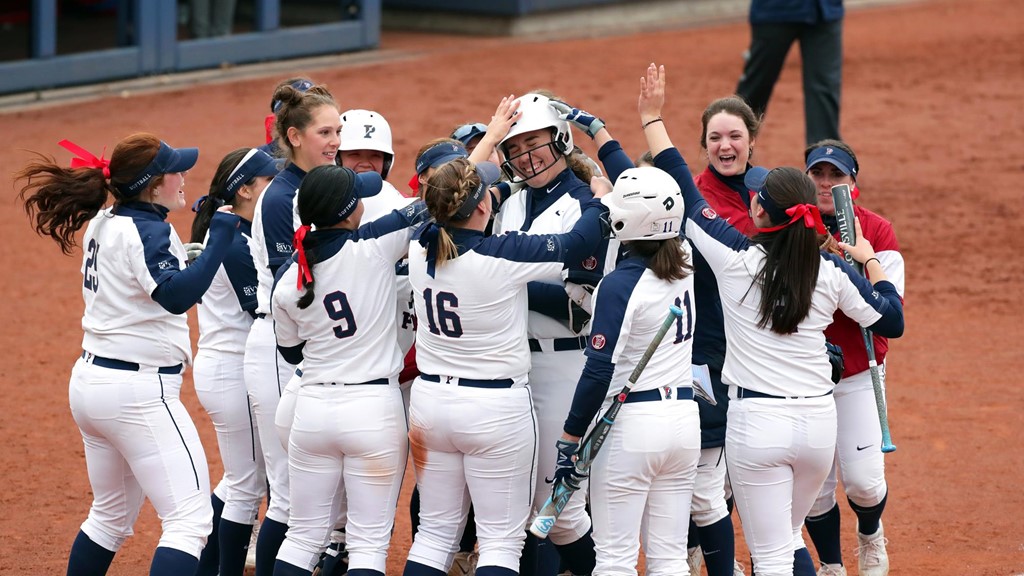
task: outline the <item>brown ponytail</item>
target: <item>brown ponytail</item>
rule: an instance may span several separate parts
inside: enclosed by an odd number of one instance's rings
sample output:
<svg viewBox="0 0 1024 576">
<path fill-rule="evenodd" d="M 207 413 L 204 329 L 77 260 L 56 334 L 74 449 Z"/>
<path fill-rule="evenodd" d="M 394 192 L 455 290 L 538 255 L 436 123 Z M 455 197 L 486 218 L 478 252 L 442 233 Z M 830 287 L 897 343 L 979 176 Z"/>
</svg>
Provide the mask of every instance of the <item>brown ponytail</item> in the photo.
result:
<svg viewBox="0 0 1024 576">
<path fill-rule="evenodd" d="M 118 204 L 125 199 L 113 185 L 129 183 L 151 163 L 158 153 L 161 141 L 153 135 L 141 133 L 124 138 L 112 151 L 109 167 L 109 182 L 100 168 L 71 168 L 58 165 L 54 158 L 36 153 L 38 158 L 16 173 L 15 181 L 26 180 L 20 191 L 19 196 L 29 217 L 35 221 L 34 229 L 40 235 L 49 236 L 59 244 L 64 254 L 69 254 L 77 244 L 74 235 L 103 208 L 110 194 Z M 163 180 L 162 175 L 149 180 L 147 191 L 158 186 Z"/>
<path fill-rule="evenodd" d="M 457 158 L 438 167 L 434 174 L 425 183 L 422 195 L 429 212 L 440 227 L 437 242 L 437 256 L 435 265 L 439 267 L 458 256 L 457 247 L 449 232 L 445 229 L 470 194 L 480 186 L 480 178 L 471 162 L 464 158 Z"/>
<path fill-rule="evenodd" d="M 681 240 L 677 237 L 660 240 L 642 240 L 623 242 L 631 253 L 647 258 L 649 267 L 659 279 L 668 281 L 685 279 L 692 273 L 693 269 L 692 265 L 683 249 Z"/>
</svg>

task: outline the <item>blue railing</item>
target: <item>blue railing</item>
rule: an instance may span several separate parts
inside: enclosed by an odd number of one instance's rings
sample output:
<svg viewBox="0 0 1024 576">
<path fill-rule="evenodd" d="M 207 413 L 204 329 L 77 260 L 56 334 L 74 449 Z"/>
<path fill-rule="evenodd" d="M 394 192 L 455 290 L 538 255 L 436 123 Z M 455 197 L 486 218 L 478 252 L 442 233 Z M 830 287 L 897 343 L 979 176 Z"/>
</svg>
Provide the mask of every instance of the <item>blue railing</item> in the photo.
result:
<svg viewBox="0 0 1024 576">
<path fill-rule="evenodd" d="M 264 61 L 361 50 L 377 47 L 380 41 L 381 17 L 381 0 L 364 0 L 326 3 L 337 7 L 339 22 L 281 28 L 281 0 L 255 0 L 252 31 L 211 38 L 195 39 L 178 39 L 178 0 L 117 0 L 117 47 L 100 49 L 64 55 L 57 55 L 58 26 L 58 0 L 32 0 L 29 27 L 29 54 L 27 59 L 0 63 L 0 93 L 26 92 L 120 79 Z M 340 20 L 343 10 L 346 17 L 354 13 L 357 18 Z"/>
</svg>

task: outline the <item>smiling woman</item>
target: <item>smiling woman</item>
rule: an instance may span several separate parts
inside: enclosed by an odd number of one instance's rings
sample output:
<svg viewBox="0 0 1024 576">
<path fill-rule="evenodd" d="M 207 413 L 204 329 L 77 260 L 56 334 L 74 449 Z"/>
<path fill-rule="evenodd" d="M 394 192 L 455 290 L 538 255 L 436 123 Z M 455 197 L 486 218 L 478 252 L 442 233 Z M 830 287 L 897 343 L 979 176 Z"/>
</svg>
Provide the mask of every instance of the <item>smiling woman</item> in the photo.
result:
<svg viewBox="0 0 1024 576">
<path fill-rule="evenodd" d="M 186 313 L 206 291 L 236 235 L 239 217 L 221 212 L 212 216 L 208 248 L 186 268 L 186 252 L 174 229 L 165 220 L 169 212 L 184 207 L 184 173 L 197 163 L 197 148 L 174 149 L 150 134 L 137 134 L 120 141 L 108 162 L 65 140 L 60 144 L 77 155 L 68 169 L 44 157 L 21 170 L 17 177 L 27 181 L 20 193 L 28 213 L 34 217 L 37 231 L 56 240 L 66 254 L 75 246 L 74 233 L 85 225 L 82 292 L 85 301 L 83 351 L 72 369 L 69 390 L 71 412 L 81 432 L 94 500 L 71 549 L 67 573 L 105 574 L 114 556 L 131 533 L 145 497 L 150 500 L 163 522 L 163 532 L 152 561 L 150 575 L 194 573 L 212 523 L 208 466 L 197 430 L 179 398 L 183 367 L 193 364 Z M 115 199 L 112 207 L 103 209 L 109 195 Z"/>
<path fill-rule="evenodd" d="M 278 549 L 285 538 L 289 516 L 288 465 L 287 454 L 276 433 L 275 415 L 282 391 L 297 369 L 277 352 L 270 298 L 275 273 L 292 255 L 294 234 L 299 225 L 295 220 L 293 202 L 298 188 L 307 172 L 319 166 L 334 164 L 340 142 L 339 136 L 341 128 L 339 110 L 331 94 L 324 86 L 314 85 L 303 91 L 285 83 L 277 89 L 273 97 L 276 107 L 274 125 L 279 147 L 289 163 L 274 179 L 258 200 L 253 218 L 251 248 L 258 281 L 256 317 L 247 338 L 244 365 L 245 381 L 258 427 L 270 492 L 270 502 L 258 538 L 256 552 L 257 570 L 261 573 L 272 573 Z"/>
</svg>

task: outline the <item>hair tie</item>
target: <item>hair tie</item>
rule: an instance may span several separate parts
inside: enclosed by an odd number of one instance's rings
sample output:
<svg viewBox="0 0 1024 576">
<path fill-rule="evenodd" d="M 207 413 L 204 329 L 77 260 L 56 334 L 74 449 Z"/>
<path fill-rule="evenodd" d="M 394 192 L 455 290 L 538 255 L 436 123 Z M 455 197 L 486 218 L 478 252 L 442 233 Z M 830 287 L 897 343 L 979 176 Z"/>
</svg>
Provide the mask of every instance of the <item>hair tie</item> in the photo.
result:
<svg viewBox="0 0 1024 576">
<path fill-rule="evenodd" d="M 435 278 L 437 255 L 440 232 L 445 227 L 443 223 L 433 221 L 428 223 L 420 230 L 419 241 L 420 245 L 426 248 L 427 252 L 426 256 L 427 272 L 431 278 Z"/>
<path fill-rule="evenodd" d="M 827 232 L 819 210 L 817 206 L 812 204 L 797 204 L 785 210 L 785 213 L 791 217 L 789 221 L 776 226 L 765 228 L 757 228 L 758 231 L 764 233 L 777 231 L 787 227 L 796 222 L 802 220 L 805 227 L 815 229 L 818 234 L 826 234 Z"/>
<path fill-rule="evenodd" d="M 309 265 L 303 243 L 307 233 L 311 231 L 311 225 L 302 225 L 296 230 L 293 243 L 297 256 L 298 271 L 297 282 L 297 289 L 302 289 L 307 282 L 312 282 L 313 280 L 311 269 Z"/>
<path fill-rule="evenodd" d="M 104 158 L 105 152 L 105 148 L 99 159 L 94 155 L 83 148 L 65 139 L 59 142 L 58 145 L 68 150 L 77 156 L 71 159 L 71 168 L 96 168 L 101 169 L 104 179 L 110 180 L 110 172 L 109 167 L 110 161 Z"/>
</svg>

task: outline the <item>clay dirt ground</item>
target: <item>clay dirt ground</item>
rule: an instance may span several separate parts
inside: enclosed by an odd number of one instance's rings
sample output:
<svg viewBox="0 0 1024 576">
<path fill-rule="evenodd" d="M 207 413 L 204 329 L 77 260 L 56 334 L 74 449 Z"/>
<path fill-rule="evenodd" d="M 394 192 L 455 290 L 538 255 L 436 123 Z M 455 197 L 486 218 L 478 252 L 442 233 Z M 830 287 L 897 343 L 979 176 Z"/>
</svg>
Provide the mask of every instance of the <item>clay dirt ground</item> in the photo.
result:
<svg viewBox="0 0 1024 576">
<path fill-rule="evenodd" d="M 934 0 L 851 11 L 846 19 L 842 132 L 861 158 L 863 203 L 894 221 L 907 266 L 907 335 L 894 343 L 889 368 L 890 422 L 899 451 L 886 457 L 890 494 L 885 523 L 893 575 L 1010 575 L 1024 572 L 1024 498 L 1022 494 L 1024 402 L 1018 383 L 1022 362 L 1022 178 L 1024 174 L 1024 6 L 1017 0 Z M 96 152 L 135 131 L 150 130 L 175 146 L 199 146 L 203 152 L 185 190 L 191 199 L 202 194 L 220 157 L 233 148 L 261 143 L 270 90 L 281 75 L 30 109 L 1 111 L 0 173 L 7 191 L 0 203 L 1 292 L 8 295 L 2 335 L 0 444 L 0 574 L 56 574 L 65 571 L 67 552 L 91 501 L 81 439 L 68 409 L 67 380 L 80 346 L 81 254 L 65 258 L 51 241 L 35 237 L 16 199 L 10 176 L 35 150 L 69 160 L 56 141 L 66 137 Z M 644 149 L 635 110 L 639 77 L 649 61 L 666 64 L 669 76 L 669 101 L 665 116 L 671 134 L 696 170 L 704 166 L 697 144 L 700 113 L 708 101 L 733 91 L 750 31 L 743 20 L 710 26 L 557 41 L 384 33 L 381 58 L 337 69 L 296 70 L 330 86 L 343 108 L 372 108 L 386 115 L 394 130 L 397 163 L 392 182 L 403 189 L 417 147 L 465 120 L 487 120 L 502 95 L 544 86 L 602 117 L 632 155 Z M 799 66 L 793 55 L 779 83 L 753 160 L 760 165 L 801 165 L 803 132 Z M 111 575 L 145 574 L 159 533 L 158 521 L 147 503 L 132 537 L 114 560 Z M 188 373 L 183 396 L 202 434 L 213 477 L 219 478 L 220 466 L 212 425 L 197 403 Z M 408 516 L 400 512 L 387 573 L 400 574 L 408 544 Z M 855 575 L 853 517 L 843 503 L 844 553 Z M 191 213 L 177 213 L 170 218 L 180 232 L 188 228 Z M 399 508 L 405 511 L 410 481 Z"/>
</svg>

